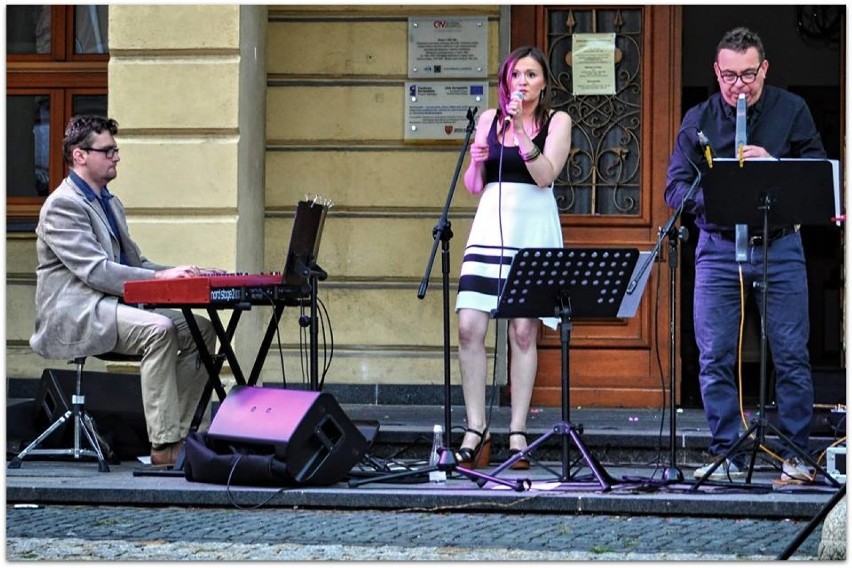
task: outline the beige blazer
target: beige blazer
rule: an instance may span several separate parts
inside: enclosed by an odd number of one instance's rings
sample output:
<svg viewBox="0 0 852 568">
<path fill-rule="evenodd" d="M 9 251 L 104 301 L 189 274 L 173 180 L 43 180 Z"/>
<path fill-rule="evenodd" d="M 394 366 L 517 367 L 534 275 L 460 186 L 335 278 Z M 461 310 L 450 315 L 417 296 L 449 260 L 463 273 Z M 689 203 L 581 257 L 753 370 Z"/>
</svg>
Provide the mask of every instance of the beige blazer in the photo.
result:
<svg viewBox="0 0 852 568">
<path fill-rule="evenodd" d="M 30 347 L 45 358 L 58 359 L 101 354 L 111 351 L 117 343 L 116 310 L 126 280 L 154 279 L 154 271 L 169 268 L 146 259 L 130 236 L 123 205 L 116 196 L 109 202 L 119 230 L 120 235 L 113 235 L 101 206 L 96 200 L 90 202 L 82 191 L 69 177 L 48 197 L 41 210 L 37 229 L 37 271 L 35 331 L 30 339 Z M 119 257 L 119 237 L 129 265 L 121 265 Z"/>
</svg>

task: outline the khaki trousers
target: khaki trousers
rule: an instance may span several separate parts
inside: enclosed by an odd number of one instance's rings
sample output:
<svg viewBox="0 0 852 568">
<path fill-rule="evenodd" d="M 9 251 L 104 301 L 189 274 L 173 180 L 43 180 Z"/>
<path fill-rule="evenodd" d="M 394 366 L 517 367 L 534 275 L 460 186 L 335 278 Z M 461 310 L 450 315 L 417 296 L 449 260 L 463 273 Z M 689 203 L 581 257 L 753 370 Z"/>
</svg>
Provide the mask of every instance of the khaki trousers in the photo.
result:
<svg viewBox="0 0 852 568">
<path fill-rule="evenodd" d="M 186 437 L 197 406 L 208 378 L 208 374 L 201 360 L 182 312 L 178 310 L 144 310 L 120 304 L 117 309 L 118 331 L 118 342 L 114 350 L 118 353 L 141 355 L 140 372 L 143 404 L 149 440 L 153 444 L 165 444 L 180 441 Z M 211 322 L 205 318 L 195 317 L 208 349 L 211 353 L 215 353 L 216 336 Z"/>
</svg>

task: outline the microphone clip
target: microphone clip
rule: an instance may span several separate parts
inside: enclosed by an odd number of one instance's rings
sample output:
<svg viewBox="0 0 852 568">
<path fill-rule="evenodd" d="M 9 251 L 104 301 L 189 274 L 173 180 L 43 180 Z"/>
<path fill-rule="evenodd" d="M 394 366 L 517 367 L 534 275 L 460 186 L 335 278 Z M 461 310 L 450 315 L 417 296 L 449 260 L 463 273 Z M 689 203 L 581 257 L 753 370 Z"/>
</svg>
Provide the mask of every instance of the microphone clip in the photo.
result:
<svg viewBox="0 0 852 568">
<path fill-rule="evenodd" d="M 712 169 L 713 165 L 712 150 L 709 139 L 706 136 L 701 130 L 698 130 L 697 133 L 699 143 L 702 147 L 704 156 L 709 168 Z"/>
</svg>

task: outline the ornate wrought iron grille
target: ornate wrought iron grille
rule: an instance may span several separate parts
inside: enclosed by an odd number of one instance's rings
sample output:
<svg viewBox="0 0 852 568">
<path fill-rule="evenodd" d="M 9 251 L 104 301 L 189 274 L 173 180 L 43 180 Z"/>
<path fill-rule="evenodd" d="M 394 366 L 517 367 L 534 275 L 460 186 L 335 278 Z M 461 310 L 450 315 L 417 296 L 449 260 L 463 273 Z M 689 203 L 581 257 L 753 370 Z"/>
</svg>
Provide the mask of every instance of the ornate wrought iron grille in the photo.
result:
<svg viewBox="0 0 852 568">
<path fill-rule="evenodd" d="M 641 168 L 641 75 L 642 7 L 633 9 L 577 9 L 553 10 L 548 12 L 548 54 L 553 76 L 554 108 L 568 112 L 573 122 L 571 152 L 564 170 L 557 179 L 554 188 L 560 212 L 571 214 L 614 215 L 639 215 Z M 615 33 L 615 95 L 573 95 L 572 38 L 575 33 Z"/>
</svg>

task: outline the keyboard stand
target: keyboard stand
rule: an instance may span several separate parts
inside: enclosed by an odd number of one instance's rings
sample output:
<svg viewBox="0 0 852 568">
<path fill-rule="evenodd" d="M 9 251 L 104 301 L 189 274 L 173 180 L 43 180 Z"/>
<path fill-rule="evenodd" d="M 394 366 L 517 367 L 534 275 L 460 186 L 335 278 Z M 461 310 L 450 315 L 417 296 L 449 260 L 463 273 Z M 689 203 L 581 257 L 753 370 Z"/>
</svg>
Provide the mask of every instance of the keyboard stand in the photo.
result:
<svg viewBox="0 0 852 568">
<path fill-rule="evenodd" d="M 250 309 L 251 305 L 239 305 L 227 308 L 233 310 L 227 326 L 224 327 L 218 312 L 223 308 L 207 307 L 207 314 L 213 326 L 220 344 L 218 352 L 214 355 L 208 350 L 196 321 L 192 316 L 192 308 L 186 307 L 181 308 L 187 320 L 189 329 L 209 377 L 190 426 L 190 432 L 197 431 L 212 396 L 214 389 L 220 401 L 224 400 L 227 394 L 221 381 L 220 372 L 227 359 L 236 384 L 241 385 L 255 386 L 260 378 L 260 373 L 284 309 L 286 305 L 285 301 L 277 300 L 274 304 L 272 313 L 254 360 L 250 374 L 247 381 L 231 343 L 243 311 Z M 311 345 L 312 350 L 316 347 Z"/>
</svg>

